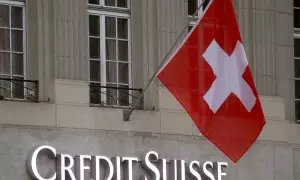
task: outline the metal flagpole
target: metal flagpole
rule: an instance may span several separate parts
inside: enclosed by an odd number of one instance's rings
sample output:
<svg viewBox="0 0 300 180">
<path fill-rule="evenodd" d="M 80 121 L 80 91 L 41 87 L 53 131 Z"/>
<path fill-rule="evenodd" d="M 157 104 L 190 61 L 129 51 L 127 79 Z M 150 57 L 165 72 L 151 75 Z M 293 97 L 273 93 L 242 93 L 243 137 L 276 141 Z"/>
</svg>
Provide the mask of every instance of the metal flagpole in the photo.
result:
<svg viewBox="0 0 300 180">
<path fill-rule="evenodd" d="M 135 109 L 137 105 L 141 100 L 147 90 L 148 89 L 155 78 L 157 74 L 160 70 L 165 64 L 172 52 L 176 46 L 177 44 L 185 33 L 186 29 L 189 27 L 191 20 L 189 19 L 187 24 L 186 24 L 184 28 L 168 52 L 164 57 L 163 60 L 153 75 L 149 80 L 145 87 L 139 96 L 137 100 L 134 104 L 133 108 L 129 110 L 125 110 L 124 115 L 124 121 L 129 121 L 130 117 L 132 113 Z M 203 0 L 201 4 L 198 7 L 192 17 L 193 20 L 197 14 L 198 13 L 200 9 L 208 0 Z"/>
</svg>

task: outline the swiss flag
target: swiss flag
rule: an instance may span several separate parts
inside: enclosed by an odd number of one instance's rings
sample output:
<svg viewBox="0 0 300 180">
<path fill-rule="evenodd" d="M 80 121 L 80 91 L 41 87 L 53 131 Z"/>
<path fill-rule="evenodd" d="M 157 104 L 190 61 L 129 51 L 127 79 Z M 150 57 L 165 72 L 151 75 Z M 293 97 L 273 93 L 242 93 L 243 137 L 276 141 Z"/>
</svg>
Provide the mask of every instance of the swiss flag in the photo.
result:
<svg viewBox="0 0 300 180">
<path fill-rule="evenodd" d="M 233 161 L 236 162 L 244 155 L 256 140 L 265 124 L 264 116 L 256 88 L 250 71 L 231 0 L 212 0 L 200 20 L 181 45 L 177 51 L 161 70 L 157 75 L 160 80 L 178 100 L 189 114 L 200 131 L 205 137 L 211 141 Z"/>
</svg>

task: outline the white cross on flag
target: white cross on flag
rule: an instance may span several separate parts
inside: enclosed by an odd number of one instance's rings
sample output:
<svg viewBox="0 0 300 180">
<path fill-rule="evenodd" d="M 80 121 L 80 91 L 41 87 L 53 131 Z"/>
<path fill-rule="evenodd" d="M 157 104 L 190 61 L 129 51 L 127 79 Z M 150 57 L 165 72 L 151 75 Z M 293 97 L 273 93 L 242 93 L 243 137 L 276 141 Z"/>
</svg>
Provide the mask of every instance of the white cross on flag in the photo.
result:
<svg viewBox="0 0 300 180">
<path fill-rule="evenodd" d="M 233 6 L 231 0 L 212 0 L 201 18 L 185 40 L 159 73 L 158 77 L 183 106 L 203 135 L 212 142 L 232 160 L 236 162 L 244 155 L 256 140 L 265 124 L 264 116 L 256 88 L 251 73 L 235 16 Z"/>
</svg>

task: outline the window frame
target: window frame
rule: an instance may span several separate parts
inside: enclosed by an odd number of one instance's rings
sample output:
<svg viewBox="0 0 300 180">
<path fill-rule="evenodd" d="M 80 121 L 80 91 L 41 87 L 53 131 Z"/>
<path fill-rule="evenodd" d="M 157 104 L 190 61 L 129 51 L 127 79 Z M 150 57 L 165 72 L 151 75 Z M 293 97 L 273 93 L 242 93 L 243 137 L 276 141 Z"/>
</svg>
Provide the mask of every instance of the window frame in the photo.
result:
<svg viewBox="0 0 300 180">
<path fill-rule="evenodd" d="M 300 27 L 295 27 L 295 13 L 296 15 L 295 10 L 299 10 L 299 15 L 300 13 L 300 6 L 298 7 L 293 4 L 293 11 L 294 19 L 293 23 L 294 31 L 299 32 L 298 35 L 300 32 Z"/>
<path fill-rule="evenodd" d="M 296 104 L 298 101 L 300 104 L 300 99 L 296 97 L 296 82 L 300 82 L 300 77 L 296 77 L 296 72 L 294 72 L 294 78 L 293 78 L 295 85 L 294 84 L 295 89 L 294 98 L 295 114 L 295 118 L 296 122 L 299 122 L 300 124 L 300 119 L 297 118 L 297 113 L 296 115 L 297 111 Z M 299 39 L 300 42 L 300 33 L 294 33 L 294 40 L 297 39 Z M 296 60 L 300 61 L 300 56 L 298 57 L 297 58 L 295 52 L 294 55 L 294 66 L 296 65 L 295 61 L 298 61 Z M 296 30 L 297 30 L 297 28 L 293 29 Z M 295 50 L 295 45 L 294 48 Z M 295 67 L 294 68 L 295 70 Z"/>
<path fill-rule="evenodd" d="M 187 30 L 189 31 L 187 32 L 190 32 L 194 27 L 197 23 L 198 19 L 197 20 L 193 20 L 189 22 L 189 24 L 188 28 L 192 28 Z"/>
<path fill-rule="evenodd" d="M 27 74 L 27 10 L 26 12 L 27 8 L 25 1 L 20 1 L 0 0 L 0 5 L 5 5 L 9 6 L 9 22 L 10 26 L 8 27 L 0 27 L 0 29 L 4 29 L 9 30 L 9 43 L 10 43 L 9 47 L 9 51 L 5 50 L 0 50 L 0 52 L 9 53 L 10 55 L 10 60 L 9 58 L 10 64 L 10 73 L 8 74 L 1 74 L 0 72 L 0 76 L 4 77 L 6 76 L 12 79 L 13 78 L 23 78 L 23 80 L 26 80 Z M 11 9 L 12 5 L 14 7 L 18 7 L 22 8 L 22 23 L 23 27 L 21 28 L 12 28 L 11 25 L 12 21 L 11 14 Z M 12 49 L 12 35 L 11 31 L 13 30 L 22 31 L 23 38 L 22 39 L 22 46 L 23 50 L 22 52 L 14 51 Z M 18 54 L 22 54 L 23 56 L 23 75 L 14 75 L 13 72 L 13 62 L 12 55 L 13 53 Z M 6 97 L 7 99 L 12 100 L 21 100 L 19 101 L 25 100 L 25 97 L 27 93 L 26 89 L 24 87 L 23 92 L 24 90 L 23 98 L 14 97 L 13 92 L 10 92 L 10 97 Z M 10 82 L 10 88 L 12 91 L 13 87 L 13 83 L 11 82 Z M 24 85 L 25 87 L 25 83 L 24 81 Z"/>
<path fill-rule="evenodd" d="M 188 14 L 188 19 L 190 23 L 189 24 L 188 28 L 192 28 L 187 30 L 189 31 L 187 32 L 190 32 L 197 23 L 202 14 L 203 14 L 205 10 L 202 6 L 198 11 L 197 13 L 198 14 L 193 17 L 192 15 Z M 197 0 L 198 4 L 196 8 L 197 9 L 198 9 L 200 4 L 204 2 L 206 0 Z M 208 0 L 208 5 L 209 3 L 209 1 L 211 0 Z M 186 2 L 189 3 L 189 0 Z"/>
<path fill-rule="evenodd" d="M 99 59 L 91 58 L 89 54 L 88 67 L 88 79 L 89 83 L 98 84 L 102 86 L 112 85 L 116 85 L 117 87 L 122 86 L 128 86 L 129 89 L 132 88 L 132 52 L 131 25 L 130 4 L 130 0 L 127 0 L 128 6 L 127 8 L 110 6 L 104 6 L 104 0 L 99 0 L 99 5 L 91 4 L 88 3 L 88 20 L 90 15 L 99 16 L 99 32 L 100 36 L 96 38 L 100 38 L 100 55 Z M 114 61 L 106 59 L 106 42 L 105 19 L 107 17 L 112 17 L 116 18 L 116 37 L 110 39 L 115 39 L 116 42 L 122 40 L 127 41 L 128 43 L 128 61 L 123 62 L 118 60 L 118 44 L 116 43 L 116 60 Z M 128 25 L 128 30 L 127 39 L 119 39 L 117 36 L 117 30 L 118 32 L 117 26 L 118 18 L 123 19 L 127 19 Z M 117 64 L 116 75 L 116 82 L 107 82 L 107 70 L 106 66 L 107 62 L 112 62 Z M 90 67 L 91 61 L 95 61 L 99 62 L 100 66 L 100 81 L 92 81 L 90 75 L 91 69 Z M 128 64 L 128 84 L 122 83 L 119 82 L 119 64 Z M 117 104 L 109 105 L 110 106 L 118 108 L 128 108 L 128 106 L 121 106 L 119 100 L 117 100 Z M 106 94 L 101 93 L 101 102 L 107 102 Z M 89 51 L 90 49 L 90 38 L 94 38 L 88 32 L 88 37 Z M 132 96 L 128 95 L 128 103 L 131 104 L 133 100 L 132 101 Z M 117 89 L 117 98 L 120 98 L 119 92 Z M 90 102 L 91 105 L 102 105 L 100 104 L 95 104 Z M 131 90 L 128 90 L 129 94 L 131 94 Z"/>
<path fill-rule="evenodd" d="M 197 15 L 194 16 L 194 18 L 195 20 L 199 19 L 201 15 L 204 11 L 203 7 L 202 7 L 198 10 Z M 197 4 L 196 11 L 198 9 L 201 4 L 204 0 L 197 0 Z M 193 18 L 193 15 L 190 15 L 188 12 L 188 17 L 189 19 Z M 187 3 L 189 3 L 189 0 L 187 0 Z"/>
<path fill-rule="evenodd" d="M 88 6 L 91 7 L 101 8 L 105 9 L 124 10 L 128 10 L 130 9 L 131 1 L 132 0 L 127 0 L 127 7 L 110 6 L 105 5 L 105 0 L 99 0 L 99 4 L 90 4 L 88 1 Z M 117 3 L 117 0 L 116 1 Z"/>
<path fill-rule="evenodd" d="M 294 78 L 293 76 L 294 88 L 295 92 L 294 93 L 294 100 L 295 114 L 295 119 L 296 123 L 300 123 L 300 117 L 297 117 L 297 103 L 300 103 L 300 98 L 299 100 L 296 96 L 296 82 L 300 82 L 300 77 L 296 77 L 296 65 L 295 61 L 300 61 L 300 56 L 298 57 L 296 57 L 295 48 L 296 48 L 294 43 L 294 56 L 293 54 L 294 59 L 294 63 L 293 61 L 294 67 Z M 293 25 L 294 32 L 293 36 L 294 40 L 295 43 L 295 39 L 298 39 L 300 42 L 300 27 L 295 27 L 295 14 L 296 16 L 295 9 L 296 9 L 300 11 L 300 7 L 295 6 L 295 4 L 293 4 L 293 14 L 294 18 Z"/>
</svg>

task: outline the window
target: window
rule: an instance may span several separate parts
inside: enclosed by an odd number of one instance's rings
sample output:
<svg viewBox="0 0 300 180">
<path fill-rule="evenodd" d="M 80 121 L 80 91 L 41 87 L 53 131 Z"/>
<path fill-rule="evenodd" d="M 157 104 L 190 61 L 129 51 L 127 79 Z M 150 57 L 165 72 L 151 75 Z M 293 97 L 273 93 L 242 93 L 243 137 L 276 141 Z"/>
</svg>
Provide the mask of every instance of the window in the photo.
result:
<svg viewBox="0 0 300 180">
<path fill-rule="evenodd" d="M 295 98 L 296 116 L 296 120 L 300 120 L 300 39 L 299 39 L 296 37 L 295 36 L 294 43 L 294 60 L 295 78 Z"/>
<path fill-rule="evenodd" d="M 190 24 L 188 28 L 188 31 L 192 30 L 193 26 L 197 23 L 197 21 L 202 13 L 203 13 L 208 4 L 210 0 L 188 0 L 188 14 L 190 22 Z M 199 10 L 198 11 L 198 12 L 195 11 Z M 201 6 L 200 8 L 198 7 Z M 194 15 L 194 19 L 193 17 Z"/>
<path fill-rule="evenodd" d="M 294 28 L 296 28 L 300 29 L 300 1 L 298 0 L 294 0 Z"/>
<path fill-rule="evenodd" d="M 209 0 L 188 0 L 188 14 L 189 16 L 193 16 L 195 13 L 195 16 L 199 16 L 205 9 L 207 6 L 209 2 Z M 199 10 L 200 11 L 196 13 L 196 12 L 198 8 Z M 200 9 L 199 8 L 200 4 L 202 7 Z"/>
<path fill-rule="evenodd" d="M 129 89 L 131 85 L 130 78 L 130 70 L 131 72 L 130 63 L 131 60 L 130 55 L 130 23 L 129 0 L 89 0 L 89 55 L 90 89 L 90 104 L 100 104 L 105 106 L 124 107 L 129 105 L 131 100 L 129 94 L 130 94 Z"/>
<path fill-rule="evenodd" d="M 294 43 L 294 61 L 295 87 L 295 117 L 297 122 L 300 122 L 300 30 L 300 0 L 294 0 Z"/>
<path fill-rule="evenodd" d="M 129 7 L 129 0 L 88 0 L 88 4 L 91 5 L 96 5 L 106 7 L 104 6 L 111 7 L 115 7 L 128 9 Z"/>
<path fill-rule="evenodd" d="M 7 79 L 14 79 L 17 81 L 5 81 L 0 80 L 0 96 L 10 99 L 24 99 L 24 87 L 22 83 L 25 78 L 25 29 L 24 18 L 25 20 L 24 4 L 23 2 L 15 1 L 4 1 L 0 0 L 0 78 Z"/>
</svg>

